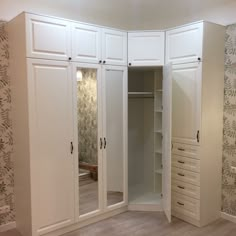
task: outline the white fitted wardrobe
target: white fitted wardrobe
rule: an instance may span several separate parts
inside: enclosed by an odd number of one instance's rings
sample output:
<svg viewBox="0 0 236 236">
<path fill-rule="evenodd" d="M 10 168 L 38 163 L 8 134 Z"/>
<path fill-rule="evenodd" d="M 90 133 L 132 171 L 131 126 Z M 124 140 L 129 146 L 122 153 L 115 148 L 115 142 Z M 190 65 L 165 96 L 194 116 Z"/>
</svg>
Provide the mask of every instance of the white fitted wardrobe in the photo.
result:
<svg viewBox="0 0 236 236">
<path fill-rule="evenodd" d="M 23 13 L 8 23 L 11 59 L 11 74 L 13 101 L 14 155 L 16 217 L 17 228 L 24 236 L 51 235 L 61 235 L 88 224 L 128 210 L 164 211 L 169 221 L 173 215 L 198 226 L 202 226 L 218 218 L 220 214 L 221 182 L 221 166 L 223 94 L 224 27 L 202 22 L 166 31 L 144 31 L 128 32 L 91 25 L 84 23 L 27 13 Z M 89 185 L 85 185 L 83 180 L 84 176 L 89 177 Z M 87 156 L 96 161 L 85 161 Z"/>
</svg>

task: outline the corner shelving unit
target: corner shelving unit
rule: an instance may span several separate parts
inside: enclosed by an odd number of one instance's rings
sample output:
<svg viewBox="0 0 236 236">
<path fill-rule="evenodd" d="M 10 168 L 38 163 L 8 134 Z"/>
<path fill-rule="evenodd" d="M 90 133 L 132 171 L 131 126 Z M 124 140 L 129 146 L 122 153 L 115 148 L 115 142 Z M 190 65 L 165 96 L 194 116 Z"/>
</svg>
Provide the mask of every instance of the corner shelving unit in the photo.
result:
<svg viewBox="0 0 236 236">
<path fill-rule="evenodd" d="M 162 80 L 155 75 L 154 90 L 154 192 L 161 193 L 162 185 L 162 113 L 163 109 L 162 102 Z"/>
</svg>

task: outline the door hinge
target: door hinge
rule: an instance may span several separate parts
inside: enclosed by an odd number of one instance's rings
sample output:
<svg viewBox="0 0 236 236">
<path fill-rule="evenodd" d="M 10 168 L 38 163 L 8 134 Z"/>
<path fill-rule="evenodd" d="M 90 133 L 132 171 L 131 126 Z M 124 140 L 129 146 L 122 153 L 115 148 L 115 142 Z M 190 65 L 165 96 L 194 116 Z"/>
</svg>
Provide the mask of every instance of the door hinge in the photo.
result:
<svg viewBox="0 0 236 236">
<path fill-rule="evenodd" d="M 73 146 L 73 142 L 71 142 L 70 145 L 70 151 L 72 155 L 73 153 L 74 147 Z"/>
</svg>

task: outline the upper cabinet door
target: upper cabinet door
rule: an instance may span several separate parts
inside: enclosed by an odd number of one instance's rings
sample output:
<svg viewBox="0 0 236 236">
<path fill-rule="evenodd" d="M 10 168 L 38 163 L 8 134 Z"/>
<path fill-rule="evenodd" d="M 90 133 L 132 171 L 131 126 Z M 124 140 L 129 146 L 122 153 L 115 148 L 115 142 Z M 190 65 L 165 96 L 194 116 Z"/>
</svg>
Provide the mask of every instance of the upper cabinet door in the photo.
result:
<svg viewBox="0 0 236 236">
<path fill-rule="evenodd" d="M 134 33 L 130 32 L 132 33 L 128 33 L 128 65 L 131 66 L 155 66 L 164 65 L 164 47 L 165 49 L 164 42 L 164 32 L 144 32 Z"/>
<path fill-rule="evenodd" d="M 172 67 L 170 63 L 169 65 L 165 65 L 163 68 L 163 99 L 162 128 L 163 139 L 162 146 L 162 156 L 163 154 L 162 163 L 163 167 L 162 186 L 163 202 L 162 200 L 163 208 L 163 209 L 167 217 L 169 222 L 171 222 L 171 141 L 172 133 L 171 135 L 172 125 Z"/>
<path fill-rule="evenodd" d="M 74 24 L 72 27 L 72 60 L 74 61 L 90 63 L 101 63 L 101 28 L 84 24 Z"/>
<path fill-rule="evenodd" d="M 102 54 L 103 64 L 116 65 L 127 65 L 127 33 L 125 32 L 107 29 L 103 29 L 102 34 Z"/>
<path fill-rule="evenodd" d="M 73 91 L 71 66 L 69 62 L 37 59 L 28 59 L 28 89 L 30 101 L 29 105 L 31 141 L 30 143 L 31 157 L 30 163 L 31 167 L 32 189 L 32 216 L 34 220 L 34 226 L 38 236 L 64 227 L 74 223 L 75 218 L 74 187 L 75 176 L 74 169 L 74 161 L 77 157 L 72 149 L 73 135 L 73 110 L 72 106 L 73 102 Z"/>
<path fill-rule="evenodd" d="M 172 126 L 172 141 L 177 142 L 195 145 L 199 145 L 200 135 L 201 113 L 201 79 L 202 63 L 189 63 L 187 64 L 173 65 L 173 103 Z"/>
<path fill-rule="evenodd" d="M 27 57 L 36 58 L 48 59 L 63 60 L 68 60 L 69 57 L 71 57 L 71 32 L 70 23 L 66 21 L 53 18 L 46 17 L 29 14 L 26 14 L 26 35 L 27 43 L 26 41 L 27 53 Z"/>
<path fill-rule="evenodd" d="M 202 60 L 203 28 L 203 23 L 199 23 L 195 24 L 168 31 L 166 33 L 166 63 L 178 64 L 182 63 L 186 63 L 200 61 Z"/>
</svg>

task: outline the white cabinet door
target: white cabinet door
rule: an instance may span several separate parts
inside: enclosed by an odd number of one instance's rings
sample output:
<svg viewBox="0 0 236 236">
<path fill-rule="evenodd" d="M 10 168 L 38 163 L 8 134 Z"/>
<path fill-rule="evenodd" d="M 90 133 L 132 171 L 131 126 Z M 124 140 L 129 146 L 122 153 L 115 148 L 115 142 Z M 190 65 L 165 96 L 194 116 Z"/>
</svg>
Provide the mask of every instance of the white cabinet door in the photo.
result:
<svg viewBox="0 0 236 236">
<path fill-rule="evenodd" d="M 103 64 L 114 65 L 127 65 L 127 33 L 125 32 L 107 29 L 103 29 L 102 32 L 102 54 Z"/>
<path fill-rule="evenodd" d="M 84 24 L 74 24 L 72 27 L 72 60 L 74 61 L 90 63 L 101 63 L 101 49 L 102 44 L 101 37 L 101 28 Z"/>
<path fill-rule="evenodd" d="M 104 187 L 105 207 L 112 209 L 123 206 L 127 204 L 127 67 L 111 66 L 104 66 L 103 69 L 103 124 L 104 146 L 103 158 L 104 162 Z"/>
<path fill-rule="evenodd" d="M 186 63 L 200 61 L 202 60 L 202 55 L 203 33 L 203 23 L 197 23 L 199 24 L 195 24 L 171 30 L 166 32 L 166 63 L 178 64 L 182 63 Z"/>
<path fill-rule="evenodd" d="M 163 209 L 167 217 L 169 222 L 171 221 L 171 144 L 172 116 L 172 67 L 170 64 L 163 67 L 163 104 L 162 127 L 163 140 L 162 145 L 162 163 L 163 167 L 162 186 L 163 202 L 162 200 L 163 208 Z"/>
<path fill-rule="evenodd" d="M 72 105 L 73 103 L 71 67 L 68 62 L 63 62 L 34 59 L 28 59 L 28 83 L 29 103 L 30 142 L 31 160 L 30 158 L 31 172 L 32 213 L 33 231 L 39 235 L 56 230 L 74 223 L 75 212 L 74 197 L 74 159 L 75 157 L 72 149 L 73 139 L 73 118 Z"/>
<path fill-rule="evenodd" d="M 29 14 L 26 14 L 26 39 L 27 57 L 36 58 L 50 59 L 61 60 L 68 60 L 71 55 L 71 32 L 70 23 L 66 21 L 53 18 L 46 17 Z"/>
<path fill-rule="evenodd" d="M 132 33 L 128 33 L 128 60 L 129 66 L 155 66 L 164 65 L 164 47 L 165 49 L 164 40 L 164 32 L 144 32 L 134 33 L 130 32 Z"/>
<path fill-rule="evenodd" d="M 192 63 L 176 65 L 173 66 L 173 100 L 172 133 L 172 138 L 173 142 L 190 144 L 197 145 L 199 144 L 199 138 L 201 115 L 201 89 L 202 63 L 195 62 L 197 63 Z"/>
</svg>

